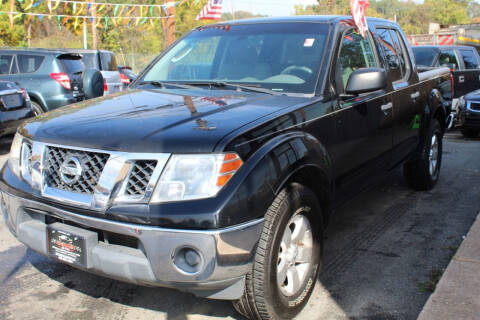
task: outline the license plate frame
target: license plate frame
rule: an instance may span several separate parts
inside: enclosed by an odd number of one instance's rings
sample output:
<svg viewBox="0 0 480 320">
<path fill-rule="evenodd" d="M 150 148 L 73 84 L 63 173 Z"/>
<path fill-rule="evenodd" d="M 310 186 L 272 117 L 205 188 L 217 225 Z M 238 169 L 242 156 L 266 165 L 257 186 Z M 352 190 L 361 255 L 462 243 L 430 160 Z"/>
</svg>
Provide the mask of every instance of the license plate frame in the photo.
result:
<svg viewBox="0 0 480 320">
<path fill-rule="evenodd" d="M 47 247 L 49 256 L 59 261 L 69 264 L 86 268 L 88 264 L 87 257 L 87 250 L 86 240 L 84 236 L 76 234 L 73 232 L 62 230 L 50 225 L 47 228 Z"/>
</svg>

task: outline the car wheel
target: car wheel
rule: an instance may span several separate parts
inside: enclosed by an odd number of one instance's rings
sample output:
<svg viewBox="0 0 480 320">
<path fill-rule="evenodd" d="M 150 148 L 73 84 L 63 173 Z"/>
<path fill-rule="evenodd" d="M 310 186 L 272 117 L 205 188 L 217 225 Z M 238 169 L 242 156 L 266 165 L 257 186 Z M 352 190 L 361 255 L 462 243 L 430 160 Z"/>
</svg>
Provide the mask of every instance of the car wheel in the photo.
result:
<svg viewBox="0 0 480 320">
<path fill-rule="evenodd" d="M 475 130 L 467 129 L 461 129 L 461 131 L 462 135 L 466 138 L 474 138 L 478 136 L 479 131 Z"/>
<path fill-rule="evenodd" d="M 404 174 L 407 181 L 412 187 L 418 190 L 429 190 L 434 187 L 439 178 L 443 151 L 443 133 L 439 122 L 437 119 L 433 119 L 425 139 L 422 144 L 421 152 L 417 154 L 414 158 L 407 162 L 404 166 Z"/>
<path fill-rule="evenodd" d="M 44 113 L 44 111 L 42 107 L 37 103 L 33 101 L 31 101 L 32 110 L 33 110 L 35 116 L 37 116 Z"/>
<path fill-rule="evenodd" d="M 323 226 L 320 206 L 317 198 L 313 192 L 304 186 L 294 183 L 281 191 L 267 211 L 263 228 L 251 271 L 247 274 L 244 294 L 239 300 L 234 302 L 234 306 L 238 312 L 250 319 L 290 319 L 300 312 L 308 300 L 314 288 L 320 267 L 323 244 Z"/>
</svg>

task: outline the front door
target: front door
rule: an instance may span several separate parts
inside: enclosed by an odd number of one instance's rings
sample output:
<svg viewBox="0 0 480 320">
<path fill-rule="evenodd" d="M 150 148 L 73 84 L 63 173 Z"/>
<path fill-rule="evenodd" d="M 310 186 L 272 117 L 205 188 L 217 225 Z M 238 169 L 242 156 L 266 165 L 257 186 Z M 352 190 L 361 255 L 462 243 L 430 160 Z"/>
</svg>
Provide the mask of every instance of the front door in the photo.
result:
<svg viewBox="0 0 480 320">
<path fill-rule="evenodd" d="M 345 196 L 367 184 L 375 177 L 384 174 L 391 164 L 390 152 L 392 147 L 392 96 L 383 89 L 375 92 L 347 98 L 338 98 L 338 110 L 336 118 L 336 143 L 334 144 L 333 155 L 337 173 L 337 185 Z M 362 68 L 379 67 L 379 60 L 369 33 L 365 39 L 352 29 L 344 33 L 341 42 L 341 46 L 337 61 L 335 80 L 335 85 L 338 93 L 344 93 L 349 78 L 353 71 Z"/>
</svg>

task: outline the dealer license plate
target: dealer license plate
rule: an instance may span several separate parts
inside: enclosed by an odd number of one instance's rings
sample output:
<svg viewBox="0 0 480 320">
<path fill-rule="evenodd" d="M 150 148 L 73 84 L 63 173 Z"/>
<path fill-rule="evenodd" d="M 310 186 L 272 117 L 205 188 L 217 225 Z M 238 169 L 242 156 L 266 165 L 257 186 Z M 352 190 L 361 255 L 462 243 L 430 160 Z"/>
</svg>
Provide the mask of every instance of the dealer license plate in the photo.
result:
<svg viewBox="0 0 480 320">
<path fill-rule="evenodd" d="M 86 255 L 85 240 L 83 237 L 67 232 L 53 228 L 49 226 L 47 230 L 48 251 L 50 256 L 63 262 L 84 267 L 87 263 L 86 259 Z"/>
</svg>

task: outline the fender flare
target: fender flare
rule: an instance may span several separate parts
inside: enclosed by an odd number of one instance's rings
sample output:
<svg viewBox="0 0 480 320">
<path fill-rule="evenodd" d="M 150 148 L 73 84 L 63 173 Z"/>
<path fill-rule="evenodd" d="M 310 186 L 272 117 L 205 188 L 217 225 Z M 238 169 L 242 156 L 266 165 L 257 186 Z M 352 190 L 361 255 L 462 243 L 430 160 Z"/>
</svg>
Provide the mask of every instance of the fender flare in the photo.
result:
<svg viewBox="0 0 480 320">
<path fill-rule="evenodd" d="M 42 95 L 35 91 L 28 91 L 27 89 L 28 96 L 29 94 L 30 99 L 38 103 L 42 108 L 45 112 L 49 111 L 49 110 L 45 101 L 42 96 Z"/>
<path fill-rule="evenodd" d="M 310 134 L 300 131 L 291 131 L 274 137 L 265 143 L 246 160 L 239 175 L 235 175 L 223 191 L 228 194 L 218 221 L 220 226 L 229 225 L 263 217 L 275 198 L 285 185 L 300 172 L 309 172 L 313 173 L 311 182 L 313 182 L 316 190 L 312 190 L 319 198 L 320 203 L 332 201 L 334 190 L 333 167 L 331 158 L 323 144 Z M 330 202 L 324 206 L 329 208 Z M 312 184 L 307 186 L 312 188 Z"/>
</svg>

